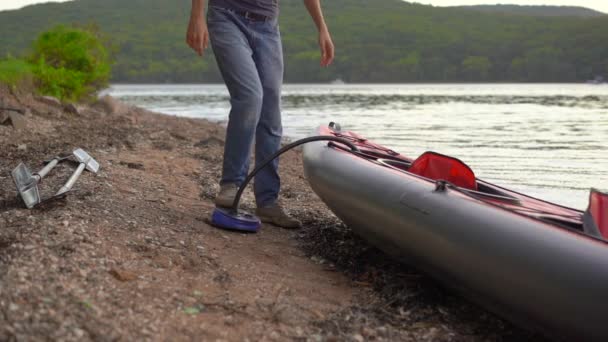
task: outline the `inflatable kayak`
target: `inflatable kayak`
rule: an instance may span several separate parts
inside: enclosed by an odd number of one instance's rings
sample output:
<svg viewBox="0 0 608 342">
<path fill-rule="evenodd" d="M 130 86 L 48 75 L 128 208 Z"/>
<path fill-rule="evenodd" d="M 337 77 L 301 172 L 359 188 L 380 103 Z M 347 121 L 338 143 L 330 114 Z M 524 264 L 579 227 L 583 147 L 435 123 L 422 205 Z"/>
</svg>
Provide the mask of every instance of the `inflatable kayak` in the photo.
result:
<svg viewBox="0 0 608 342">
<path fill-rule="evenodd" d="M 608 194 L 592 188 L 588 210 L 584 212 L 544 201 L 477 179 L 472 169 L 460 160 L 434 152 L 427 152 L 413 159 L 374 143 L 352 132 L 341 131 L 338 125 L 332 123 L 327 127 L 320 127 L 316 134 L 340 137 L 349 140 L 359 148 L 358 153 L 339 143 L 316 142 L 305 145 L 303 151 L 305 174 L 312 188 L 334 213 L 357 233 L 377 247 L 426 273 L 490 310 L 514 322 L 559 338 L 608 341 L 608 241 Z"/>
</svg>

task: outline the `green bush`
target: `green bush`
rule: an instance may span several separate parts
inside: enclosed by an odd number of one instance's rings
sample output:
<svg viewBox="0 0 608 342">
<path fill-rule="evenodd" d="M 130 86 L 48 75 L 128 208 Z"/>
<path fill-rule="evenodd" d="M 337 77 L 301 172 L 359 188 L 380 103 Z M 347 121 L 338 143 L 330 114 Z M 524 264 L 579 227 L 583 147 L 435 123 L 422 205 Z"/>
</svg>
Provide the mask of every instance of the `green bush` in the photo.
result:
<svg viewBox="0 0 608 342">
<path fill-rule="evenodd" d="M 64 100 L 78 101 L 91 96 L 108 85 L 111 70 L 109 53 L 98 33 L 94 30 L 69 27 L 59 25 L 49 31 L 42 33 L 35 42 L 29 60 L 33 66 L 33 72 L 40 92 L 47 95 L 51 95 Z"/>
<path fill-rule="evenodd" d="M 8 58 L 8 59 L 0 61 L 0 83 L 6 84 L 12 87 L 18 86 L 22 83 L 31 81 L 32 77 L 33 77 L 31 64 L 30 64 L 25 61 L 17 59 L 12 58 Z"/>
<path fill-rule="evenodd" d="M 61 67 L 57 68 L 46 65 L 44 59 L 40 59 L 38 63 L 32 67 L 35 73 L 38 90 L 41 94 L 53 96 L 63 100 L 79 100 L 86 96 L 91 94 L 90 88 L 85 85 L 85 73 Z"/>
</svg>

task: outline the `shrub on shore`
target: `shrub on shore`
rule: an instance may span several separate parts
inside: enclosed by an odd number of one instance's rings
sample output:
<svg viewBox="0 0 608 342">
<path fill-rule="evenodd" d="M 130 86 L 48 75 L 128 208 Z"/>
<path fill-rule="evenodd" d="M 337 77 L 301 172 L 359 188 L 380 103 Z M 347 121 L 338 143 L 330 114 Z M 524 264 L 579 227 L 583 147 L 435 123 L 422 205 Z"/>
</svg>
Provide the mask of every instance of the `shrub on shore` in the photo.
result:
<svg viewBox="0 0 608 342">
<path fill-rule="evenodd" d="M 59 25 L 49 31 L 42 33 L 34 43 L 34 50 L 29 60 L 34 64 L 34 72 L 40 91 L 46 94 L 69 100 L 78 100 L 91 95 L 98 90 L 107 86 L 109 81 L 110 71 L 109 53 L 94 30 L 86 30 Z"/>
<path fill-rule="evenodd" d="M 8 57 L 6 60 L 0 60 L 0 82 L 7 85 L 11 87 L 19 87 L 26 83 L 30 83 L 33 78 L 33 69 L 31 64 L 23 60 Z"/>
<path fill-rule="evenodd" d="M 25 60 L 17 59 L 8 59 L 0 62 L 0 82 L 13 86 L 18 86 L 23 80 L 32 79 L 37 90 L 40 94 L 54 96 L 62 100 L 77 101 L 90 97 L 108 85 L 111 70 L 109 53 L 95 29 L 84 29 L 59 25 L 41 34 L 33 44 L 33 52 Z"/>
</svg>

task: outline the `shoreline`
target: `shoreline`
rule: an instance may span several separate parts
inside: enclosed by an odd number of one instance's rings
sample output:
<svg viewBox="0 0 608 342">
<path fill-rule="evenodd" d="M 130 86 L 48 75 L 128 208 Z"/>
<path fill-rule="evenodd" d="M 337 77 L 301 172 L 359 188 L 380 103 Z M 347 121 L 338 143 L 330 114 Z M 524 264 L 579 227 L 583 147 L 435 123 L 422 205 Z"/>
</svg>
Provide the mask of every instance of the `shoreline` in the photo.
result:
<svg viewBox="0 0 608 342">
<path fill-rule="evenodd" d="M 519 82 L 515 81 L 495 82 L 467 82 L 464 81 L 460 82 L 392 82 L 394 83 L 380 82 L 376 83 L 370 82 L 347 82 L 343 83 L 321 82 L 311 82 L 285 83 L 282 85 L 291 86 L 296 86 L 300 85 L 305 86 L 316 85 L 339 86 L 347 86 L 351 85 L 355 86 L 368 85 L 380 86 L 385 85 L 389 86 L 398 85 L 458 85 L 462 84 L 469 85 L 608 85 L 608 82 L 593 83 L 588 81 L 572 82 Z M 180 83 L 148 82 L 142 83 L 116 82 L 111 85 L 129 86 L 133 85 L 156 86 L 160 85 L 177 86 L 195 86 L 200 85 L 221 86 L 225 86 L 224 82 L 210 83 Z"/>
<path fill-rule="evenodd" d="M 281 157 L 282 205 L 305 224 L 300 231 L 287 231 L 266 225 L 255 235 L 228 232 L 211 227 L 207 223 L 221 168 L 224 129 L 219 123 L 155 113 L 107 98 L 91 105 L 76 105 L 76 113 L 68 113 L 65 106 L 28 94 L 16 94 L 0 88 L 2 104 L 26 109 L 24 129 L 0 125 L 0 336 L 0 340 L 218 340 L 379 341 L 402 340 L 528 340 L 540 338 L 522 330 L 452 294 L 427 277 L 396 262 L 358 238 L 336 218 L 312 192 L 303 176 L 300 151 L 292 150 Z M 43 204 L 32 210 L 25 209 L 14 188 L 9 172 L 21 161 L 37 170 L 42 160 L 80 146 L 101 163 L 100 174 L 83 173 L 72 192 L 64 199 Z M 59 187 L 75 167 L 63 163 L 40 186 L 44 197 Z M 246 191 L 241 205 L 246 211 L 255 208 L 250 188 Z"/>
</svg>

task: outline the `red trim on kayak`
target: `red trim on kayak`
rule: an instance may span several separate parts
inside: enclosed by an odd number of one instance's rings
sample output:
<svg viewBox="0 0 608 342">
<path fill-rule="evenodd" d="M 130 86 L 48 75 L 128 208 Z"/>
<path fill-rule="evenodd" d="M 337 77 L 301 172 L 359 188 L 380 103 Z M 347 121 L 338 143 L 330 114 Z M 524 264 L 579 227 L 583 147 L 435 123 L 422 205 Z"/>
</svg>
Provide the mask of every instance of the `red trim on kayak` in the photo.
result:
<svg viewBox="0 0 608 342">
<path fill-rule="evenodd" d="M 592 189 L 590 196 L 589 203 L 589 211 L 595 223 L 601 234 L 604 238 L 608 238 L 608 193 L 603 193 L 596 190 Z"/>
<path fill-rule="evenodd" d="M 477 191 L 486 192 L 499 196 L 498 198 L 485 198 L 462 192 L 463 196 L 476 199 L 483 203 L 501 208 L 524 216 L 534 220 L 539 220 L 554 228 L 559 222 L 563 226 L 573 228 L 579 233 L 578 225 L 582 227 L 582 211 L 552 203 L 510 190 L 476 178 Z M 339 136 L 350 140 L 364 152 L 352 157 L 363 158 L 375 162 L 380 159 L 386 159 L 403 161 L 407 163 L 412 163 L 412 159 L 395 152 L 381 145 L 372 142 L 353 132 L 348 131 L 336 132 L 329 128 L 321 126 L 319 130 L 319 134 Z M 411 166 L 390 170 L 406 176 L 410 175 L 428 182 L 434 182 L 433 178 L 411 172 Z M 337 142 L 334 146 L 349 154 L 349 148 Z M 500 196 L 509 197 L 508 200 L 501 200 Z M 462 184 L 455 184 L 463 188 Z"/>
</svg>

